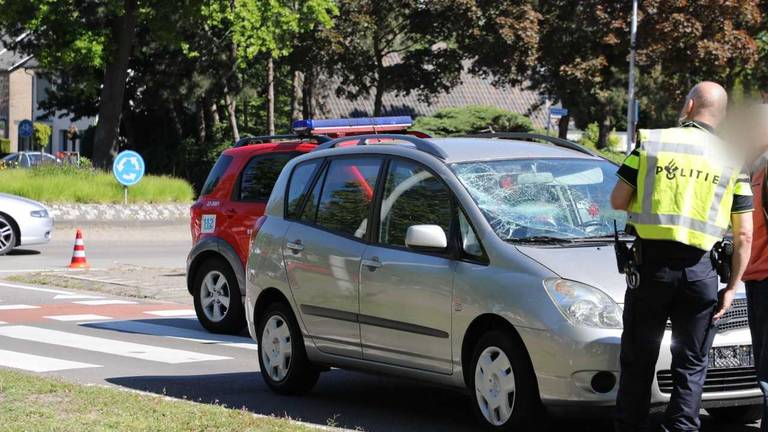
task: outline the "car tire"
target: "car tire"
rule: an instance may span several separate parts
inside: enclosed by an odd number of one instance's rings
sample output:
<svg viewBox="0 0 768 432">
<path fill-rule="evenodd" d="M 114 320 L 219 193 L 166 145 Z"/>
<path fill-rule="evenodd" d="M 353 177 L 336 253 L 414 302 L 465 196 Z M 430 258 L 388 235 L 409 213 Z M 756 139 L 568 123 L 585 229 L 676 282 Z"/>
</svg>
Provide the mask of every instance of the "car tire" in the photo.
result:
<svg viewBox="0 0 768 432">
<path fill-rule="evenodd" d="M 195 274 L 193 294 L 195 311 L 199 321 L 203 327 L 213 333 L 238 334 L 242 332 L 246 324 L 239 285 L 234 272 L 226 260 L 220 257 L 214 257 L 206 260 L 198 268 Z"/>
<path fill-rule="evenodd" d="M 744 406 L 725 407 L 715 408 L 707 408 L 706 411 L 716 420 L 724 423 L 743 424 L 751 424 L 761 419 L 763 412 L 763 405 L 746 405 Z"/>
<path fill-rule="evenodd" d="M 14 249 L 17 244 L 18 240 L 16 236 L 16 232 L 12 221 L 8 217 L 0 216 L 0 255 L 4 255 Z"/>
<path fill-rule="evenodd" d="M 306 393 L 313 388 L 319 377 L 319 370 L 312 365 L 307 356 L 302 334 L 294 315 L 289 306 L 281 302 L 271 304 L 265 308 L 257 326 L 258 344 L 258 354 L 261 373 L 265 382 L 274 393 L 289 395 L 298 395 Z"/>
<path fill-rule="evenodd" d="M 511 335 L 502 331 L 490 331 L 480 339 L 474 350 L 469 377 L 469 387 L 474 403 L 474 411 L 478 418 L 489 430 L 504 431 L 527 431 L 531 429 L 533 420 L 539 415 L 543 416 L 534 373 L 522 344 Z"/>
</svg>

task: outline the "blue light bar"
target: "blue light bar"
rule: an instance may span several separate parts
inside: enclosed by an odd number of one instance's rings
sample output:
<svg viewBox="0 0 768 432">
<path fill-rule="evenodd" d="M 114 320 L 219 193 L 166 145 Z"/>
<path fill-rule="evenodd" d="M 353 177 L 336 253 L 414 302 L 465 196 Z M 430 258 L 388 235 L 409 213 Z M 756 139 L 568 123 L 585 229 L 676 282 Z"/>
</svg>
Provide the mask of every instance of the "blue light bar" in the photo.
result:
<svg viewBox="0 0 768 432">
<path fill-rule="evenodd" d="M 409 116 L 393 116 L 389 117 L 380 117 L 337 119 L 318 119 L 298 120 L 293 122 L 293 130 L 297 133 L 336 133 L 365 132 L 383 132 L 409 129 L 413 124 L 413 119 Z"/>
</svg>

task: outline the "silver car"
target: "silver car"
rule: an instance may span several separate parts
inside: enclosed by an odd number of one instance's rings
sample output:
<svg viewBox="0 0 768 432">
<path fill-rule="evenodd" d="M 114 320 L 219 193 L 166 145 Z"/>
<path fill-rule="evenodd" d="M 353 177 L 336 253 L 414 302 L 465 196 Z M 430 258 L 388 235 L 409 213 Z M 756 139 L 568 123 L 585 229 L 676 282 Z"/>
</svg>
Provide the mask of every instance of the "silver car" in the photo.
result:
<svg viewBox="0 0 768 432">
<path fill-rule="evenodd" d="M 14 247 L 47 243 L 51 240 L 53 231 L 54 221 L 45 206 L 35 201 L 12 195 L 0 193 L 0 255 L 8 254 Z"/>
<path fill-rule="evenodd" d="M 550 143 L 530 142 L 531 137 L 497 133 L 491 138 L 420 139 L 408 136 L 382 135 L 344 138 L 319 146 L 317 150 L 290 161 L 279 177 L 251 245 L 244 302 L 250 335 L 259 345 L 260 368 L 267 384 L 278 393 L 301 393 L 311 389 L 323 369 L 338 367 L 404 376 L 469 390 L 479 419 L 490 427 L 520 431 L 542 411 L 583 413 L 588 409 L 613 407 L 617 389 L 625 280 L 617 271 L 613 245 L 614 221 L 623 229 L 626 214 L 612 210 L 609 201 L 617 166 L 571 142 L 547 138 Z M 704 406 L 714 415 L 745 419 L 755 413 L 751 404 L 759 402 L 744 300 L 740 298 L 720 325 L 704 390 Z M 661 405 L 668 401 L 672 392 L 670 334 L 666 332 L 652 390 L 652 403 Z"/>
</svg>

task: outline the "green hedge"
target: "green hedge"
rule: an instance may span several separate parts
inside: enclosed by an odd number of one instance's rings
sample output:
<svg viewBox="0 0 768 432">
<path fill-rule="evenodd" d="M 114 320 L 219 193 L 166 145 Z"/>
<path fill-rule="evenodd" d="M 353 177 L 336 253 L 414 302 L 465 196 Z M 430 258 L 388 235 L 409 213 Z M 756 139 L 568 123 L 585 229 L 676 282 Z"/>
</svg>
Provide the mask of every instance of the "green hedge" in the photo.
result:
<svg viewBox="0 0 768 432">
<path fill-rule="evenodd" d="M 495 132 L 527 132 L 533 129 L 530 119 L 520 114 L 491 106 L 467 106 L 463 107 L 442 109 L 432 116 L 418 117 L 414 123 L 414 129 L 427 133 L 433 136 L 453 136 L 470 134 L 491 129 Z"/>
<path fill-rule="evenodd" d="M 72 166 L 49 165 L 28 169 L 17 168 L 0 170 L 0 192 L 10 193 L 46 203 L 123 203 L 123 188 L 115 179 L 112 173 L 96 170 L 79 168 Z M 185 203 L 194 200 L 194 191 L 186 180 L 165 176 L 146 175 L 138 185 L 129 188 L 129 203 Z"/>
<path fill-rule="evenodd" d="M 0 138 L 0 154 L 9 153 L 11 152 L 11 143 L 10 139 Z"/>
</svg>

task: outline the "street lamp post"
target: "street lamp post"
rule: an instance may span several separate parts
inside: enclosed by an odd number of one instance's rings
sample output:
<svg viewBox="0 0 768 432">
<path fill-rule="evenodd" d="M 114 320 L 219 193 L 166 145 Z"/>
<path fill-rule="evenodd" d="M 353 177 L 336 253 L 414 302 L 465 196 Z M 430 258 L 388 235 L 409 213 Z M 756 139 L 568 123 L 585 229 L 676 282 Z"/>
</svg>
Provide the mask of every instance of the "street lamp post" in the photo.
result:
<svg viewBox="0 0 768 432">
<path fill-rule="evenodd" d="M 638 12 L 638 4 L 639 0 L 633 0 L 633 5 L 631 27 L 630 52 L 629 80 L 628 89 L 627 129 L 627 146 L 626 153 L 629 154 L 634 147 L 635 139 L 635 123 L 637 116 L 636 109 L 637 109 L 635 97 L 635 73 L 636 51 L 637 18 Z"/>
</svg>

